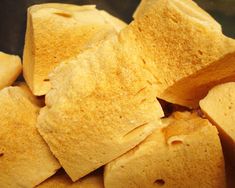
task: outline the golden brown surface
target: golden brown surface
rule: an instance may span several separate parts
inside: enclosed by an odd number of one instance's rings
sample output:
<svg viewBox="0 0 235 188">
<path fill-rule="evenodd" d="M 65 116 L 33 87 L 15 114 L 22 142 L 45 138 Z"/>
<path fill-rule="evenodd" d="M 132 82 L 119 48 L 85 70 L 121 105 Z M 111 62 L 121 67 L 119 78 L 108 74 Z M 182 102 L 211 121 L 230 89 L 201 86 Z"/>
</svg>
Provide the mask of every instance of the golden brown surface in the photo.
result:
<svg viewBox="0 0 235 188">
<path fill-rule="evenodd" d="M 235 41 L 223 35 L 221 27 L 212 17 L 190 0 L 160 0 L 156 1 L 150 0 L 144 0 L 137 10 L 135 21 L 130 24 L 125 30 L 123 35 L 128 39 L 133 38 L 142 50 L 141 53 L 146 68 L 151 71 L 155 78 L 158 86 L 158 92 L 155 94 L 160 98 L 172 103 L 178 104 L 190 107 L 198 107 L 198 101 L 206 95 L 210 88 L 220 83 L 235 80 Z"/>
<path fill-rule="evenodd" d="M 57 4 L 52 3 L 48 4 L 35 5 L 29 8 L 28 11 L 27 27 L 24 51 L 23 66 L 25 80 L 35 95 L 43 95 L 47 93 L 51 86 L 47 76 L 59 63 L 76 55 L 82 51 L 82 49 L 86 47 L 90 40 L 101 39 L 107 34 L 118 31 L 125 26 L 125 23 L 103 11 L 99 11 L 93 6 L 81 6 L 62 4 Z"/>
<path fill-rule="evenodd" d="M 4 188 L 33 187 L 40 183 L 55 173 L 60 166 L 55 158 L 54 158 L 45 142 L 40 136 L 36 129 L 36 119 L 39 112 L 39 108 L 36 104 L 31 102 L 28 97 L 28 93 L 24 93 L 25 91 L 18 87 L 9 87 L 0 91 L 0 123 L 1 121 L 0 130 L 0 187 Z"/>
<path fill-rule="evenodd" d="M 22 68 L 20 57 L 12 55 L 7 54 L 2 52 L 0 52 L 0 90 L 7 86 L 10 86 L 17 78 L 21 72 Z"/>
<path fill-rule="evenodd" d="M 219 130 L 220 134 L 224 147 L 225 152 L 229 155 L 228 157 L 234 166 L 235 166 L 235 161 L 234 163 L 235 155 L 235 124 L 234 126 L 235 118 L 235 111 L 234 113 L 235 105 L 235 82 L 229 82 L 231 83 L 227 83 L 220 85 L 219 85 L 210 90 L 208 94 L 204 99 L 200 101 L 200 106 L 210 120 L 216 124 Z"/>
<path fill-rule="evenodd" d="M 36 187 L 39 188 L 104 188 L 103 181 L 103 175 L 97 172 L 87 176 L 75 182 L 72 182 L 68 175 L 63 171 L 60 171 L 50 178 L 41 184 Z"/>
<path fill-rule="evenodd" d="M 220 142 L 216 128 L 210 124 L 208 120 L 202 119 L 194 114 L 190 114 L 189 112 L 176 112 L 169 118 L 164 120 L 164 129 L 158 129 L 142 143 L 119 158 L 116 159 L 110 163 L 105 167 L 104 182 L 106 188 L 137 188 L 141 187 L 152 188 L 160 187 L 171 188 L 194 188 L 198 187 L 209 188 L 225 188 L 225 177 L 224 160 Z"/>
<path fill-rule="evenodd" d="M 95 47 L 85 51 L 69 62 L 60 65 L 54 72 L 51 77 L 52 85 L 52 90 L 46 95 L 46 107 L 41 110 L 37 126 L 40 133 L 49 145 L 51 150 L 58 159 L 67 173 L 74 181 L 82 177 L 126 152 L 134 147 L 148 136 L 155 128 L 159 126 L 159 118 L 164 116 L 160 105 L 155 98 L 155 87 L 152 83 L 153 77 L 137 63 L 132 63 L 139 60 L 137 56 L 132 55 L 136 50 L 133 45 L 127 41 L 123 41 L 115 35 L 109 38 Z"/>
</svg>

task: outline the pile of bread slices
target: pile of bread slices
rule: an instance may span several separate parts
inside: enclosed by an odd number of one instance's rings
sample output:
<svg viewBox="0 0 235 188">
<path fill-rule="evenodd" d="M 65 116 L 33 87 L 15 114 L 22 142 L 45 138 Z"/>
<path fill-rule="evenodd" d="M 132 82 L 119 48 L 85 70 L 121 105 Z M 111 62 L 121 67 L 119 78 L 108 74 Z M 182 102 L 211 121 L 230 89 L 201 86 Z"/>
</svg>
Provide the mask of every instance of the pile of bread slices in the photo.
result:
<svg viewBox="0 0 235 188">
<path fill-rule="evenodd" d="M 0 52 L 0 188 L 7 188 L 105 188 L 224 188 L 229 186 L 232 167 L 235 163 L 235 81 L 235 40 L 224 36 L 220 25 L 209 15 L 191 0 L 142 0 L 134 15 L 134 20 L 128 25 L 104 11 L 98 10 L 93 6 L 79 6 L 63 4 L 48 4 L 34 5 L 28 9 L 27 27 L 22 66 L 20 58 Z M 15 81 L 22 70 L 26 83 Z M 169 110 L 169 106 L 173 106 L 172 113 L 165 115 Z"/>
</svg>

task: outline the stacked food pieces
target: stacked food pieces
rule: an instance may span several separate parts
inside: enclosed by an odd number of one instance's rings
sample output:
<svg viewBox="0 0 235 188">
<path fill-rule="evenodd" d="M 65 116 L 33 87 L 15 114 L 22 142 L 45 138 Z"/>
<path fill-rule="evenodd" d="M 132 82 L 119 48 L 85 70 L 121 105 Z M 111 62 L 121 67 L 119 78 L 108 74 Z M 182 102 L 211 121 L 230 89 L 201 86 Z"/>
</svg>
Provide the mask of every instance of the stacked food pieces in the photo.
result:
<svg viewBox="0 0 235 188">
<path fill-rule="evenodd" d="M 23 73 L 26 83 L 15 83 L 15 87 L 10 87 L 20 72 L 20 64 L 15 69 L 11 66 L 13 59 L 0 60 L 10 73 L 0 75 L 3 87 L 0 93 L 2 127 L 0 133 L 0 187 L 71 187 L 144 188 L 159 187 L 226 188 L 225 166 L 233 163 L 225 164 L 221 140 L 225 150 L 234 150 L 233 125 L 233 106 L 235 99 L 233 95 L 235 76 L 235 41 L 223 35 L 220 25 L 208 14 L 190 0 L 143 0 L 135 12 L 133 21 L 128 25 L 104 11 L 97 10 L 94 6 L 79 6 L 63 4 L 48 4 L 36 5 L 29 8 L 23 60 Z M 165 104 L 185 106 L 184 112 L 173 112 L 168 118 L 163 114 L 170 110 L 159 103 L 158 99 L 164 100 Z M 226 144 L 228 137 L 231 144 Z M 203 99 L 214 85 L 207 97 Z M 60 168 L 65 169 L 56 172 Z"/>
</svg>

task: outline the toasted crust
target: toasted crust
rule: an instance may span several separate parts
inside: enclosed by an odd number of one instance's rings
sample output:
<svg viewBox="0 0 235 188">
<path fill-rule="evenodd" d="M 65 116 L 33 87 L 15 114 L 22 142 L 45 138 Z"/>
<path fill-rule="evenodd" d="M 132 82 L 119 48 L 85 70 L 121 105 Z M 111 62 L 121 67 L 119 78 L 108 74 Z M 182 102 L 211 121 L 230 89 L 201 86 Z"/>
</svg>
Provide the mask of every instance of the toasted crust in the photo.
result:
<svg viewBox="0 0 235 188">
<path fill-rule="evenodd" d="M 33 187 L 40 183 L 55 173 L 60 166 L 51 153 L 48 147 L 37 131 L 36 128 L 36 121 L 39 111 L 39 107 L 28 98 L 28 93 L 18 87 L 9 87 L 0 91 L 0 119 L 1 123 L 0 134 L 0 187 L 8 188 Z"/>
<path fill-rule="evenodd" d="M 17 78 L 21 72 L 22 68 L 20 57 L 13 55 L 5 54 L 7 53 L 0 52 L 0 90 L 7 86 L 10 86 Z"/>
<path fill-rule="evenodd" d="M 24 51 L 23 66 L 24 72 L 24 76 L 30 88 L 35 95 L 43 95 L 47 93 L 51 86 L 47 76 L 59 63 L 76 55 L 82 51 L 90 40 L 94 41 L 101 40 L 108 34 L 114 32 L 118 32 L 121 28 L 125 26 L 125 23 L 105 13 L 96 9 L 95 6 L 79 6 L 63 4 L 52 4 L 34 5 L 28 9 L 27 27 Z"/>
<path fill-rule="evenodd" d="M 171 117 L 163 121 L 165 126 L 163 129 L 158 129 L 142 143 L 132 150 L 108 164 L 105 168 L 104 181 L 105 187 L 110 188 L 132 188 L 143 187 L 154 188 L 158 187 L 173 188 L 186 188 L 193 187 L 214 188 L 216 187 L 225 188 L 225 174 L 223 154 L 216 128 L 207 121 L 198 117 L 194 114 L 177 112 Z"/>
</svg>

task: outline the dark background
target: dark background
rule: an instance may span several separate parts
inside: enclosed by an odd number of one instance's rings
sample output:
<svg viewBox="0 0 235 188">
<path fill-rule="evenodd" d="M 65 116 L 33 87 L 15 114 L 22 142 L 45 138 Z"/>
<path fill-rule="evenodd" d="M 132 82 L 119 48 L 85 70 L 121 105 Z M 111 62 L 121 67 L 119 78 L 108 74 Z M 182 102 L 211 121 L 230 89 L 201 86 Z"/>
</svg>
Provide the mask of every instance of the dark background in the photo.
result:
<svg viewBox="0 0 235 188">
<path fill-rule="evenodd" d="M 22 55 L 22 49 L 23 51 L 26 18 L 26 11 L 28 7 L 34 4 L 49 2 L 56 2 L 71 3 L 80 5 L 89 4 L 96 4 L 99 9 L 103 9 L 116 16 L 129 23 L 132 19 L 132 15 L 140 0 L 0 0 L 0 51 L 13 54 Z M 235 38 L 235 0 L 195 0 L 199 5 L 212 14 L 213 17 L 223 25 L 223 32 L 227 35 L 231 37 Z"/>
</svg>

